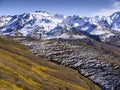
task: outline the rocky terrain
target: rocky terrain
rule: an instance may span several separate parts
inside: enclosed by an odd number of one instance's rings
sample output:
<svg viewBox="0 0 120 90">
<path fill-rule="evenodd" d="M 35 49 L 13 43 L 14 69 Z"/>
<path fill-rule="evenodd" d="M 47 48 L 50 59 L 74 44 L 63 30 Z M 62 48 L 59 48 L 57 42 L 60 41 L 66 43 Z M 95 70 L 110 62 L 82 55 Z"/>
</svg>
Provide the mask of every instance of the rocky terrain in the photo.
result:
<svg viewBox="0 0 120 90">
<path fill-rule="evenodd" d="M 109 51 L 99 50 L 94 48 L 94 47 L 87 45 L 87 46 L 79 42 L 79 43 L 74 42 L 76 41 L 70 42 L 65 42 L 58 40 L 31 40 L 24 38 L 15 38 L 15 40 L 19 41 L 25 45 L 26 45 L 30 48 L 31 52 L 37 56 L 42 57 L 48 60 L 64 66 L 72 68 L 76 70 L 78 70 L 79 73 L 85 76 L 100 86 L 101 86 L 102 90 L 120 90 L 120 56 L 113 53 Z"/>
<path fill-rule="evenodd" d="M 77 72 L 68 68 L 63 67 L 47 61 L 42 58 L 37 57 L 34 55 L 32 55 L 27 47 L 16 42 L 12 40 L 4 39 L 0 37 L 0 90 L 101 90 L 101 89 L 89 80 L 81 75 Z"/>
</svg>

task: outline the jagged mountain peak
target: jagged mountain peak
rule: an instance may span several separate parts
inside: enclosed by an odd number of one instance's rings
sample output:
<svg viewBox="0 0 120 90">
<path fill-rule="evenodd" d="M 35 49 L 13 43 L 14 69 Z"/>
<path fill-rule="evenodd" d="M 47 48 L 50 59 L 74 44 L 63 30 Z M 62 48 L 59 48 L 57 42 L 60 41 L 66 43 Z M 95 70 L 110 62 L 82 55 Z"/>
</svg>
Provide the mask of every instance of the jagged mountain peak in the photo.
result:
<svg viewBox="0 0 120 90">
<path fill-rule="evenodd" d="M 45 11 L 34 11 L 36 12 L 29 13 L 25 13 L 20 15 L 16 15 L 7 17 L 0 17 L 0 34 L 9 35 L 14 35 L 31 36 L 38 36 L 38 37 L 42 35 L 42 38 L 48 38 L 48 37 L 53 34 L 48 34 L 54 31 L 59 33 L 59 35 L 64 34 L 59 32 L 67 32 L 65 30 L 67 29 L 69 31 L 73 29 L 78 30 L 80 32 L 84 32 L 88 34 L 97 35 L 103 35 L 103 37 L 105 33 L 108 32 L 111 34 L 107 36 L 114 35 L 113 32 L 110 31 L 115 30 L 119 31 L 120 27 L 120 23 L 119 19 L 120 15 L 120 12 L 116 12 L 110 16 L 102 16 L 86 17 L 82 17 L 78 15 L 69 16 L 59 15 L 61 14 L 56 14 L 54 15 L 49 13 Z M 99 27 L 101 28 L 98 28 Z M 103 33 L 100 33 L 101 32 Z"/>
<path fill-rule="evenodd" d="M 45 13 L 50 14 L 46 11 L 35 11 L 35 13 Z"/>
<path fill-rule="evenodd" d="M 111 17 L 116 17 L 120 16 L 120 12 L 116 12 L 112 14 Z"/>
<path fill-rule="evenodd" d="M 109 17 L 114 21 L 115 20 L 120 20 L 120 12 L 116 12 L 114 13 Z"/>
</svg>

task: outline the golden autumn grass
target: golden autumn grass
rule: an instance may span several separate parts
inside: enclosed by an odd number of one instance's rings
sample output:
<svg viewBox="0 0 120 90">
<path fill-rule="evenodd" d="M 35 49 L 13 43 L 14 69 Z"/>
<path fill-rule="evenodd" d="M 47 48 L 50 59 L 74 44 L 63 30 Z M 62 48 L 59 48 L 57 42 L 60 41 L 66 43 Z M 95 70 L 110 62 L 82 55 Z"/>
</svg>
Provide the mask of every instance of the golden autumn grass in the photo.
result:
<svg viewBox="0 0 120 90">
<path fill-rule="evenodd" d="M 29 49 L 25 46 L 11 40 L 6 40 L 2 38 L 0 38 L 0 90 L 100 90 L 100 88 L 84 77 L 78 74 L 77 71 L 72 70 L 68 68 L 63 67 L 50 62 L 46 61 L 41 58 L 35 56 L 31 54 L 30 55 Z"/>
</svg>

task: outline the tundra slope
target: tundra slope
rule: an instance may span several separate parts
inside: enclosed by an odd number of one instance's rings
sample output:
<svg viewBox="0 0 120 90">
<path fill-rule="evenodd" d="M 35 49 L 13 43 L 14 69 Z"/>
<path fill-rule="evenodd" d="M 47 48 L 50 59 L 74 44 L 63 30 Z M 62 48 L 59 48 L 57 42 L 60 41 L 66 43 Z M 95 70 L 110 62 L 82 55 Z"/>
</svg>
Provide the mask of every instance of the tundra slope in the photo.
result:
<svg viewBox="0 0 120 90">
<path fill-rule="evenodd" d="M 50 61 L 57 63 L 64 66 L 67 66 L 76 70 L 78 70 L 79 73 L 87 77 L 102 87 L 102 90 L 120 90 L 120 56 L 113 53 L 109 51 L 101 50 L 102 49 L 98 50 L 96 49 L 91 46 L 86 46 L 86 45 L 81 43 L 81 42 L 76 41 L 68 42 L 64 41 L 66 42 L 55 40 L 45 40 L 39 41 L 33 40 L 29 40 L 25 38 L 17 38 L 16 40 L 21 42 L 22 43 L 26 45 L 30 48 L 31 52 L 37 56 L 39 56 L 45 58 Z"/>
<path fill-rule="evenodd" d="M 94 84 L 89 80 L 81 75 L 80 75 L 75 71 L 68 68 L 63 67 L 47 61 L 42 58 L 36 57 L 36 56 L 31 54 L 29 50 L 26 46 L 22 45 L 19 43 L 17 43 L 12 40 L 10 40 L 4 39 L 0 37 L 0 90 L 100 90 L 100 88 Z"/>
</svg>

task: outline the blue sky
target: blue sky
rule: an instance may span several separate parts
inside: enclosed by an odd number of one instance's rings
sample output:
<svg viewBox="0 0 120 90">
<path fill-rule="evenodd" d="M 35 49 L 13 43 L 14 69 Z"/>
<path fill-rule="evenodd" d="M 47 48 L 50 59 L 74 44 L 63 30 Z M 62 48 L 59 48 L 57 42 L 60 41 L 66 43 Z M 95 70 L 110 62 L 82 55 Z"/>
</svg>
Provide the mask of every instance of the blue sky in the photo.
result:
<svg viewBox="0 0 120 90">
<path fill-rule="evenodd" d="M 26 12 L 41 11 L 46 11 L 53 14 L 59 13 L 58 14 L 70 15 L 74 15 L 74 14 L 78 15 L 87 16 L 101 14 L 103 13 L 103 16 L 106 11 L 109 15 L 110 10 L 112 13 L 115 9 L 115 11 L 120 11 L 120 0 L 0 0 L 0 15 L 10 15 L 21 14 Z M 117 2 L 118 2 L 118 5 L 117 3 L 115 7 L 115 3 Z M 109 12 L 107 12 L 108 10 Z"/>
</svg>

